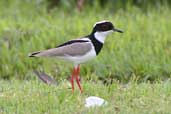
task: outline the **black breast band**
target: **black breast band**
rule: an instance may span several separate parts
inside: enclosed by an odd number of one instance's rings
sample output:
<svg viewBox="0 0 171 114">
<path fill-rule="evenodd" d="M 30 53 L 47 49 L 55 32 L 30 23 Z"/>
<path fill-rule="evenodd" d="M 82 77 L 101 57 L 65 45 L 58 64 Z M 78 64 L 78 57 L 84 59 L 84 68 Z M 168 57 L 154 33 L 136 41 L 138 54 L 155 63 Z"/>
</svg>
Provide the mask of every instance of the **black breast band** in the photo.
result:
<svg viewBox="0 0 171 114">
<path fill-rule="evenodd" d="M 97 56 L 101 50 L 103 46 L 103 43 L 102 43 L 95 38 L 94 35 L 90 35 L 89 37 L 94 46 L 96 53 Z"/>
</svg>

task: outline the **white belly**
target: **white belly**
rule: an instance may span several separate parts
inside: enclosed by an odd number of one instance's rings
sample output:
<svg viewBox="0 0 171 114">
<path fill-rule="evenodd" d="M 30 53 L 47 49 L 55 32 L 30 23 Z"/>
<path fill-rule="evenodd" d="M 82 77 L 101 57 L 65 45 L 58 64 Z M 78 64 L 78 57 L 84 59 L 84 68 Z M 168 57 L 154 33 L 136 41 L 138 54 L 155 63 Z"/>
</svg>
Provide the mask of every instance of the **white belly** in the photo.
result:
<svg viewBox="0 0 171 114">
<path fill-rule="evenodd" d="M 74 64 L 78 64 L 83 63 L 96 57 L 96 53 L 93 47 L 91 50 L 92 51 L 90 51 L 84 55 L 82 56 L 73 56 L 75 57 L 67 55 L 64 57 L 61 58 L 67 60 L 68 60 L 74 63 Z"/>
</svg>

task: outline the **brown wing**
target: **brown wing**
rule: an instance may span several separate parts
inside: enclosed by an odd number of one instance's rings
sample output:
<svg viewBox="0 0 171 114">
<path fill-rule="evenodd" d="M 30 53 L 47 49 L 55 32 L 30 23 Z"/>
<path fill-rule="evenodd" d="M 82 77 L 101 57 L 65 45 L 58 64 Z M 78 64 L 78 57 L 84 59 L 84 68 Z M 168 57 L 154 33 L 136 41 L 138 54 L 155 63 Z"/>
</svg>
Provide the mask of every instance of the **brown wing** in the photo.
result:
<svg viewBox="0 0 171 114">
<path fill-rule="evenodd" d="M 42 51 L 35 52 L 30 55 L 30 57 L 53 57 L 58 56 L 56 57 L 71 56 L 80 56 L 85 54 L 92 49 L 91 43 L 89 42 L 78 42 L 74 43 L 62 46 L 55 48 L 50 49 Z"/>
</svg>

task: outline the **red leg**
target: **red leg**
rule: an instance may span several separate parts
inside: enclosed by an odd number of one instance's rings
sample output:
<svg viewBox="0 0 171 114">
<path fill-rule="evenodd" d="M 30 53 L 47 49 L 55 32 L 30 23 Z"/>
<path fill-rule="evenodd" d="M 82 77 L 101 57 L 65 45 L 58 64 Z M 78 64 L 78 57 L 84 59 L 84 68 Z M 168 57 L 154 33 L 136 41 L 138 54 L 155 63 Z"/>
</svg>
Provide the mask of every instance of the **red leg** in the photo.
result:
<svg viewBox="0 0 171 114">
<path fill-rule="evenodd" d="M 72 88 L 72 93 L 74 93 L 74 82 L 73 75 L 70 80 L 70 81 Z"/>
<path fill-rule="evenodd" d="M 79 88 L 82 94 L 83 91 L 80 83 L 80 76 L 79 78 L 80 72 L 80 65 L 78 65 L 76 71 L 76 81 Z"/>
<path fill-rule="evenodd" d="M 80 74 L 80 65 L 78 65 L 77 70 L 77 75 L 79 82 L 80 83 L 81 83 Z"/>
<path fill-rule="evenodd" d="M 74 80 L 76 72 L 75 66 L 72 72 L 72 75 L 70 80 L 72 88 L 72 93 L 74 93 Z"/>
</svg>

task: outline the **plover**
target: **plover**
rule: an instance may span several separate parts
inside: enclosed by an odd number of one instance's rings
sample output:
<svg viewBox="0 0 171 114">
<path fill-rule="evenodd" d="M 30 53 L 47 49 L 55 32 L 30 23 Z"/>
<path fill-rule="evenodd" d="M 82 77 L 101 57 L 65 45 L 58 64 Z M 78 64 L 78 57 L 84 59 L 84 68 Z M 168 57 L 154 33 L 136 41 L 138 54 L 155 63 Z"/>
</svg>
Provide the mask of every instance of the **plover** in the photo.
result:
<svg viewBox="0 0 171 114">
<path fill-rule="evenodd" d="M 54 48 L 49 49 L 40 51 L 34 52 L 29 55 L 29 57 L 55 57 L 61 59 L 67 60 L 72 62 L 73 64 L 74 62 L 74 66 L 70 80 L 72 88 L 72 92 L 74 92 L 74 80 L 76 80 L 78 86 L 82 94 L 83 90 L 81 86 L 79 77 L 80 71 L 80 64 L 92 59 L 96 57 L 100 52 L 102 48 L 105 41 L 107 35 L 113 32 L 116 32 L 123 33 L 123 31 L 115 28 L 111 21 L 101 21 L 96 23 L 95 24 L 91 33 L 88 35 L 84 37 L 82 37 L 78 39 L 71 40 L 60 45 Z"/>
</svg>

